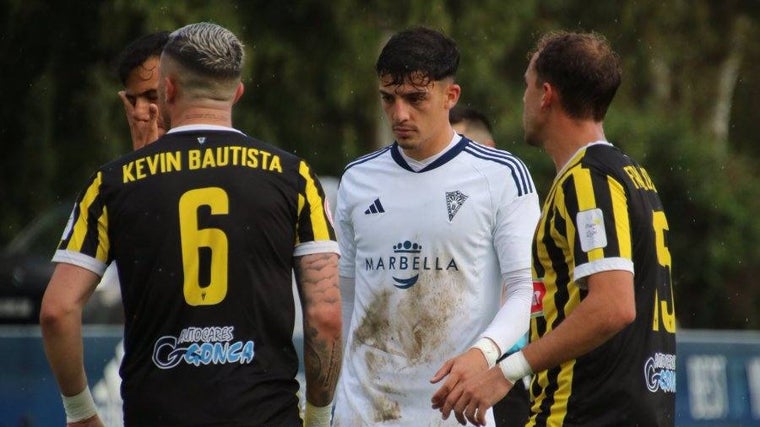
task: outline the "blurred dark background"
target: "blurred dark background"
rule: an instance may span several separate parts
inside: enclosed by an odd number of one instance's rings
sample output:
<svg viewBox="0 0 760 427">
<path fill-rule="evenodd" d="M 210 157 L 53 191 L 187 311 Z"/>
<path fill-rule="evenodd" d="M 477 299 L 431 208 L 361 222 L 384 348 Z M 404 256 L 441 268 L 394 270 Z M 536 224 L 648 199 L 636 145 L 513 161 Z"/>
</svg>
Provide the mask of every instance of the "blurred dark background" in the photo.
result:
<svg viewBox="0 0 760 427">
<path fill-rule="evenodd" d="M 522 157 L 530 168 L 543 198 L 555 173 L 548 156 L 522 143 L 521 115 L 526 55 L 539 33 L 551 29 L 592 30 L 605 34 L 624 60 L 624 82 L 605 123 L 607 138 L 645 164 L 658 187 L 669 218 L 677 315 L 682 328 L 760 329 L 760 271 L 760 180 L 756 163 L 760 156 L 760 116 L 757 110 L 760 80 L 760 1 L 753 0 L 647 0 L 594 2 L 591 8 L 588 1 L 416 0 L 405 4 L 377 0 L 207 1 L 133 0 L 73 0 L 65 2 L 30 0 L 1 0 L 0 5 L 0 94 L 0 201 L 0 247 L 4 247 L 0 269 L 0 311 L 0 317 L 29 309 L 22 301 L 32 282 L 45 284 L 51 256 L 76 192 L 97 166 L 130 150 L 129 133 L 117 91 L 121 88 L 111 63 L 126 43 L 147 32 L 175 29 L 188 23 L 209 20 L 233 29 L 247 45 L 246 92 L 236 110 L 235 125 L 246 133 L 274 143 L 307 159 L 320 175 L 339 176 L 348 160 L 391 142 L 379 106 L 373 65 L 380 47 L 391 33 L 414 24 L 439 28 L 457 40 L 463 57 L 458 78 L 463 88 L 462 103 L 481 110 L 493 121 L 498 146 Z"/>
</svg>

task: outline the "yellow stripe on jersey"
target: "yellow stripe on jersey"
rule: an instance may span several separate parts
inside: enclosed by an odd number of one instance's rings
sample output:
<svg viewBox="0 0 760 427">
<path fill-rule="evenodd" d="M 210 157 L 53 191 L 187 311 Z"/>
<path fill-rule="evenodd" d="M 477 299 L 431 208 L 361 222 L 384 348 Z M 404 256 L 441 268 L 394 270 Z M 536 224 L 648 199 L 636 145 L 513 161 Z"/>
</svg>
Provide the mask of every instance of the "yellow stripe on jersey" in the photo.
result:
<svg viewBox="0 0 760 427">
<path fill-rule="evenodd" d="M 330 230 L 324 209 L 324 200 L 320 196 L 315 182 L 310 172 L 308 165 L 302 160 L 299 167 L 299 174 L 304 178 L 305 182 L 304 196 L 305 196 L 310 208 L 309 216 L 315 241 L 326 240 L 331 240 Z M 301 195 L 299 195 L 299 216 L 304 206 Z"/>
<path fill-rule="evenodd" d="M 582 212 L 598 208 L 591 177 L 590 171 L 582 167 L 577 167 L 573 172 L 574 183 L 576 194 L 576 198 L 578 205 L 578 212 Z M 605 258 L 605 252 L 603 247 L 598 247 L 587 252 L 588 263 Z M 578 233 L 572 233 L 568 232 L 568 235 L 574 236 Z M 575 217 L 572 222 L 575 223 Z M 573 244 L 570 248 L 574 248 Z"/>
<path fill-rule="evenodd" d="M 547 420 L 547 425 L 554 425 L 561 426 L 564 422 L 568 407 L 569 399 L 572 393 L 572 388 L 575 363 L 575 359 L 562 364 L 560 368 L 560 372 L 557 378 L 558 389 L 553 393 L 554 402 L 551 408 L 551 413 Z"/>
<path fill-rule="evenodd" d="M 632 259 L 632 247 L 630 225 L 629 210 L 628 201 L 622 184 L 618 181 L 611 177 L 607 177 L 612 203 L 612 208 L 616 229 L 616 236 L 618 240 L 618 244 L 619 256 L 626 259 Z"/>
<path fill-rule="evenodd" d="M 100 188 L 102 181 L 102 172 L 98 172 L 90 185 L 85 192 L 78 206 L 79 216 L 74 224 L 72 224 L 71 236 L 66 246 L 66 249 L 82 253 L 85 248 L 83 247 L 89 236 L 93 233 L 97 233 L 97 249 L 94 255 L 100 262 L 107 262 L 109 243 L 107 233 L 107 214 L 104 210 L 98 219 L 90 218 L 90 213 L 89 209 L 93 204 L 99 195 Z"/>
</svg>

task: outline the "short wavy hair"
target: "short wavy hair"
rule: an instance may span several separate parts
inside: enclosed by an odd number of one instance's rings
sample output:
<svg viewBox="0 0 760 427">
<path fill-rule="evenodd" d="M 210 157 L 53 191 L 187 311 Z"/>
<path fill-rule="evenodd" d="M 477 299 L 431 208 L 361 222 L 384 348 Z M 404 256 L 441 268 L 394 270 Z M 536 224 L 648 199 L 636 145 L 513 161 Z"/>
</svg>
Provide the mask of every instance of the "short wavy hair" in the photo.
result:
<svg viewBox="0 0 760 427">
<path fill-rule="evenodd" d="M 430 81 L 435 81 L 450 77 L 455 77 L 460 61 L 460 55 L 455 41 L 442 33 L 425 27 L 414 27 L 395 34 L 391 37 L 382 50 L 376 63 L 376 70 L 378 77 L 390 76 L 392 85 L 400 85 L 407 81 L 414 81 L 418 83 L 426 84 Z"/>
<path fill-rule="evenodd" d="M 152 57 L 160 57 L 163 49 L 169 38 L 169 31 L 159 31 L 161 32 L 150 33 L 135 40 L 125 47 L 123 51 L 119 54 L 115 64 L 116 73 L 124 86 L 130 73 L 147 60 Z"/>
<path fill-rule="evenodd" d="M 548 82 L 557 88 L 561 105 L 571 117 L 578 119 L 587 119 L 592 118 L 596 121 L 603 120 L 621 82 L 622 70 L 620 58 L 613 50 L 605 37 L 597 33 L 577 33 L 560 31 L 548 33 L 540 38 L 534 50 L 529 54 L 529 58 L 535 57 L 534 65 L 539 83 Z"/>
</svg>

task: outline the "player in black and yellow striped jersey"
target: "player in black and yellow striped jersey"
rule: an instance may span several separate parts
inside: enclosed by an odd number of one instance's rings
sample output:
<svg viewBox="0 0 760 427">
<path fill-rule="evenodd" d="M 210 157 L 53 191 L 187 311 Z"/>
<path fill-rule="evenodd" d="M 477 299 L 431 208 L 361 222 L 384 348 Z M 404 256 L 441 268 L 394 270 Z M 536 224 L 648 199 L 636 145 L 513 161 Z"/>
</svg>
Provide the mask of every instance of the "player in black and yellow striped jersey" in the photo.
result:
<svg viewBox="0 0 760 427">
<path fill-rule="evenodd" d="M 535 290 L 543 295 L 540 305 L 536 304 L 531 326 L 531 340 L 535 341 L 550 333 L 575 311 L 589 294 L 588 283 L 591 277 L 604 271 L 615 270 L 633 273 L 633 293 L 635 297 L 635 318 L 632 323 L 615 333 L 593 350 L 553 368 L 538 372 L 532 383 L 533 413 L 530 425 L 658 426 L 673 425 L 675 390 L 675 322 L 670 274 L 670 257 L 667 246 L 667 221 L 657 192 L 647 172 L 617 148 L 605 142 L 596 142 L 582 148 L 560 172 L 544 204 L 533 247 Z M 596 285 L 625 288 L 629 283 L 600 283 Z M 620 295 L 625 296 L 627 291 L 621 288 Z M 617 290 L 613 288 L 610 296 L 614 297 Z"/>
<path fill-rule="evenodd" d="M 99 425 L 81 364 L 81 309 L 108 263 L 117 261 L 125 316 L 124 358 L 121 368 L 125 426 L 243 426 L 264 425 L 301 426 L 297 393 L 298 357 L 292 340 L 295 312 L 291 280 L 294 269 L 303 308 L 307 414 L 307 426 L 328 426 L 331 402 L 341 362 L 341 313 L 337 269 L 337 244 L 320 182 L 304 160 L 231 128 L 232 106 L 241 95 L 242 45 L 232 33 L 215 24 L 192 24 L 171 34 L 160 61 L 160 106 L 169 131 L 155 142 L 99 168 L 79 197 L 53 260 L 58 264 L 44 297 L 41 320 L 46 352 L 61 389 L 68 421 Z"/>
<path fill-rule="evenodd" d="M 483 425 L 480 415 L 526 374 L 533 374 L 531 385 L 531 415 L 526 426 L 658 427 L 674 425 L 676 345 L 675 340 L 676 325 L 671 277 L 671 259 L 668 247 L 668 223 L 657 190 L 646 170 L 604 138 L 603 119 L 621 81 L 620 61 L 602 35 L 559 32 L 545 35 L 540 40 L 526 70 L 523 121 L 526 143 L 543 148 L 554 162 L 558 172 L 544 203 L 533 243 L 534 294 L 530 343 L 521 351 L 506 358 L 496 367 L 451 392 L 451 401 L 442 413 L 445 417 L 451 409 L 477 425 Z"/>
</svg>

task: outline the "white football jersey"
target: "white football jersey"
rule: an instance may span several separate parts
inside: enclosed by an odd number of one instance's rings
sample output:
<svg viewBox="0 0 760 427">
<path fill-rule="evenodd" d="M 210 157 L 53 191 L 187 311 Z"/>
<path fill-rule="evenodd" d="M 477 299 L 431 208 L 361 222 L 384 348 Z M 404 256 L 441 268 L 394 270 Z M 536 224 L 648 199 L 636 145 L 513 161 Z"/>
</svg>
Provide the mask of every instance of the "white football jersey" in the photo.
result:
<svg viewBox="0 0 760 427">
<path fill-rule="evenodd" d="M 360 158 L 348 165 L 340 182 L 335 222 L 341 252 L 340 275 L 355 279 L 354 307 L 346 342 L 345 355 L 337 392 L 334 425 L 345 427 L 368 425 L 418 426 L 459 425 L 453 415 L 444 423 L 439 411 L 431 409 L 431 397 L 443 382 L 431 385 L 430 380 L 445 360 L 458 355 L 471 347 L 491 322 L 500 307 L 502 273 L 530 268 L 530 245 L 539 213 L 538 199 L 532 180 L 524 163 L 506 151 L 489 148 L 463 138 L 440 157 L 418 172 L 409 167 L 396 143 Z M 494 425 L 493 415 L 488 414 L 489 425 Z"/>
</svg>

